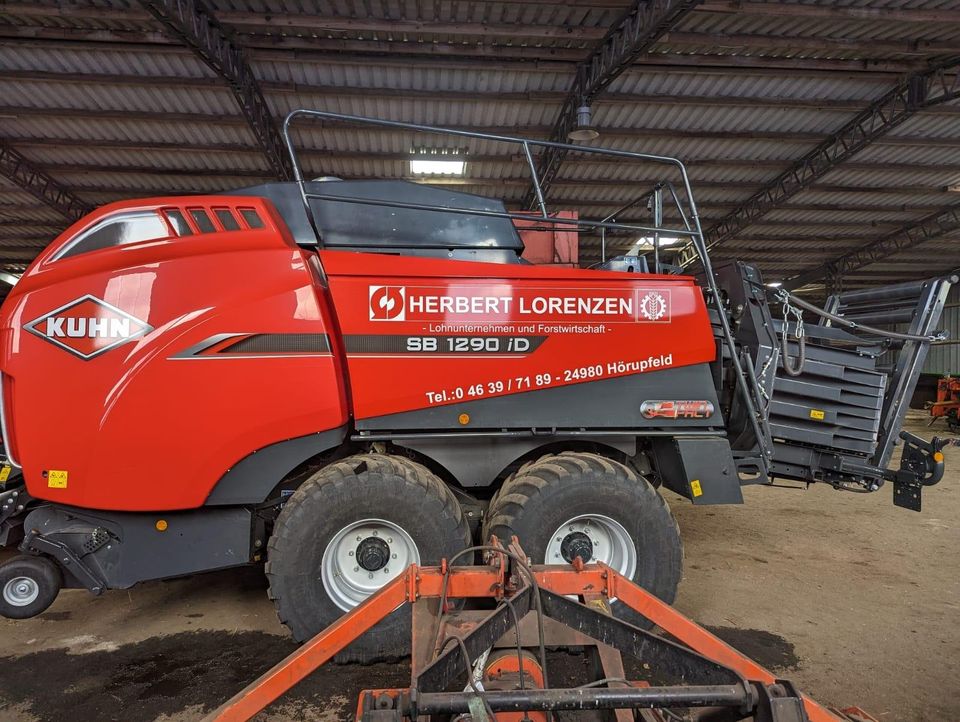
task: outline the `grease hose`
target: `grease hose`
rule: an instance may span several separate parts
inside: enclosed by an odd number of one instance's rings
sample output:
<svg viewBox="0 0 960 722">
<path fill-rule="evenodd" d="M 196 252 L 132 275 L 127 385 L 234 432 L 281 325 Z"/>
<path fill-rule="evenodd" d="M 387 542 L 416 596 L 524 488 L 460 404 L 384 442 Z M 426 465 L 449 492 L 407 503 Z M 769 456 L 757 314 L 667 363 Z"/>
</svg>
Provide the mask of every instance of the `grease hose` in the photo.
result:
<svg viewBox="0 0 960 722">
<path fill-rule="evenodd" d="M 827 311 L 793 295 L 783 289 L 779 289 L 777 293 L 778 298 L 785 303 L 791 304 L 820 316 L 839 326 L 862 331 L 870 334 L 897 340 L 929 343 L 946 340 L 947 336 L 946 332 L 942 331 L 932 335 L 918 335 L 880 329 L 855 322 Z"/>
</svg>

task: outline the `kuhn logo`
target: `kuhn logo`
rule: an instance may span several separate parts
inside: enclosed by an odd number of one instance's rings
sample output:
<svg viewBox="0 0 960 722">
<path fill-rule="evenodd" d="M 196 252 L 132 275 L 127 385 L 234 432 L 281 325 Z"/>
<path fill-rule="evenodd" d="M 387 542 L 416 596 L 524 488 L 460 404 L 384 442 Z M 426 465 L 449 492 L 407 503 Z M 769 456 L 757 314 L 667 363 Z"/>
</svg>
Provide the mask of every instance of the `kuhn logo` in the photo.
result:
<svg viewBox="0 0 960 722">
<path fill-rule="evenodd" d="M 25 325 L 26 330 L 83 359 L 88 360 L 153 330 L 147 323 L 92 295 L 86 295 Z"/>
<path fill-rule="evenodd" d="M 369 301 L 370 321 L 405 321 L 406 288 L 402 287 L 390 286 L 369 286 Z"/>
</svg>

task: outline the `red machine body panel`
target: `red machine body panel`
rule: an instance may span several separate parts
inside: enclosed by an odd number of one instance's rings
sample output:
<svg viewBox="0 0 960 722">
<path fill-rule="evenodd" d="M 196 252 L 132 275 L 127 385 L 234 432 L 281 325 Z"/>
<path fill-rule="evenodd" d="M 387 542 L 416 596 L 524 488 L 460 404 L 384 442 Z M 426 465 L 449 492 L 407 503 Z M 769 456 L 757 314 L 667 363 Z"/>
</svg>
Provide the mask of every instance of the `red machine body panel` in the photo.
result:
<svg viewBox="0 0 960 722">
<path fill-rule="evenodd" d="M 709 362 L 715 359 L 715 343 L 701 291 L 690 277 L 625 274 L 529 265 L 495 264 L 338 251 L 320 251 L 346 353 L 354 415 L 360 419 L 511 394 Z"/>
<path fill-rule="evenodd" d="M 139 511 L 187 509 L 201 506 L 220 477 L 245 456 L 272 443 L 342 426 L 349 419 L 341 358 L 313 255 L 297 247 L 270 204 L 260 198 L 212 196 L 115 203 L 98 210 L 67 230 L 31 265 L 4 304 L 0 321 L 0 361 L 10 453 L 22 466 L 30 495 L 69 505 L 108 510 Z M 166 237 L 64 256 L 71 241 L 106 218 L 132 209 L 154 212 L 168 224 L 177 211 L 189 219 L 190 229 L 169 227 Z"/>
</svg>

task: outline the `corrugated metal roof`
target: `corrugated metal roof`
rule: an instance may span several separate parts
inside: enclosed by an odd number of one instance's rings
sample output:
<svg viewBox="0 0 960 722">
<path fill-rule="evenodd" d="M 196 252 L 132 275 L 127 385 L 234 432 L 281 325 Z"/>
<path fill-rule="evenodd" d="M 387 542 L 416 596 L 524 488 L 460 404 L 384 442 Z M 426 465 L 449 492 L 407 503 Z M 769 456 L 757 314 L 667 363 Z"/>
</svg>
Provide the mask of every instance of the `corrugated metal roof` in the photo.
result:
<svg viewBox="0 0 960 722">
<path fill-rule="evenodd" d="M 888 90 L 907 73 L 960 47 L 960 23 L 943 22 L 940 14 L 960 11 L 948 0 L 862 0 L 827 3 L 791 2 L 737 5 L 709 2 L 692 12 L 594 100 L 593 117 L 605 146 L 686 159 L 706 228 L 718 222 Z M 630 4 L 630 0 L 592 0 L 576 3 L 409 0 L 358 4 L 339 0 L 211 0 L 208 4 L 246 53 L 276 119 L 299 107 L 544 138 L 550 134 L 573 78 L 574 69 Z M 266 180 L 269 166 L 228 85 L 193 51 L 182 46 L 138 4 L 120 0 L 21 0 L 0 5 L 0 134 L 6 142 L 85 201 L 95 204 L 145 194 L 218 191 Z M 921 111 L 738 234 L 723 246 L 722 255 L 754 253 L 768 269 L 772 258 L 785 269 L 811 264 L 888 233 L 960 198 L 944 189 L 960 183 L 960 100 Z M 302 123 L 293 133 L 308 175 L 409 177 L 406 155 L 415 149 L 458 149 L 467 155 L 467 176 L 457 188 L 519 202 L 530 186 L 519 148 L 488 140 L 432 137 L 407 131 Z M 663 169 L 620 162 L 577 162 L 573 153 L 562 166 L 550 194 L 552 202 L 601 216 L 633 198 L 643 184 L 661 178 Z M 50 236 L 67 221 L 30 195 L 1 183 L 0 221 L 24 221 L 22 226 L 0 223 L 0 254 Z M 960 264 L 956 243 L 922 246 L 939 252 L 938 263 Z M 594 241 L 584 236 L 585 260 L 592 260 Z"/>
</svg>

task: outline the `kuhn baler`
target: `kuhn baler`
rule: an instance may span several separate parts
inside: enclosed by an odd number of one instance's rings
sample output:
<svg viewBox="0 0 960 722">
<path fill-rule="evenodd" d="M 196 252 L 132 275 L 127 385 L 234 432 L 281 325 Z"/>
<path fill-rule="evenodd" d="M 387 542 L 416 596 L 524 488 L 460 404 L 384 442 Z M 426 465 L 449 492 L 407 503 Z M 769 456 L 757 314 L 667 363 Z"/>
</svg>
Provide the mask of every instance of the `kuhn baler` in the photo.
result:
<svg viewBox="0 0 960 722">
<path fill-rule="evenodd" d="M 296 179 L 219 195 L 158 198 L 109 204 L 72 225 L 34 260 L 1 309 L 2 427 L 10 475 L 0 496 L 0 541 L 23 552 L 0 568 L 0 613 L 13 618 L 39 614 L 65 585 L 100 592 L 151 580 L 264 561 L 279 616 L 298 639 L 306 639 L 414 564 L 437 564 L 481 538 L 519 536 L 535 563 L 603 562 L 670 603 L 680 580 L 682 552 L 677 526 L 656 487 L 662 485 L 698 504 L 740 503 L 742 485 L 792 479 L 867 492 L 892 481 L 897 504 L 919 509 L 921 488 L 942 476 L 941 444 L 901 433 L 901 422 L 951 281 L 942 279 L 835 295 L 815 321 L 775 321 L 761 275 L 746 263 L 710 264 L 685 170 L 677 160 L 620 151 L 559 145 L 563 151 L 654 164 L 679 178 L 654 186 L 654 224 L 577 220 L 568 215 L 510 213 L 501 201 L 402 181 L 303 179 L 291 144 Z M 664 273 L 657 254 L 652 274 L 529 266 L 514 219 L 685 238 L 699 259 L 700 276 Z M 402 652 L 410 618 L 395 614 L 352 648 L 357 658 Z M 520 146 L 534 168 L 530 149 L 547 143 L 299 110 L 323 121 L 365 123 Z M 899 469 L 888 469 L 894 445 L 906 439 Z M 875 328 L 888 322 L 908 325 L 896 332 Z M 785 311 L 802 302 L 784 295 Z"/>
</svg>

